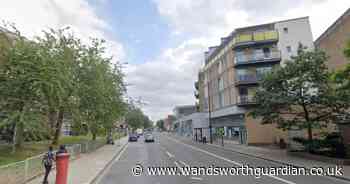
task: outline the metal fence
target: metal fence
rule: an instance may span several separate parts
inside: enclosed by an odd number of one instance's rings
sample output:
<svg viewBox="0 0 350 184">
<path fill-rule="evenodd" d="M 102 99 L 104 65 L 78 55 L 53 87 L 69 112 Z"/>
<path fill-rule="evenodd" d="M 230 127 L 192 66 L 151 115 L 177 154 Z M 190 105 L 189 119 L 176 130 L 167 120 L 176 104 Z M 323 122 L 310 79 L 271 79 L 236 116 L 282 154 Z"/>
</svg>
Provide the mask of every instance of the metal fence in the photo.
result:
<svg viewBox="0 0 350 184">
<path fill-rule="evenodd" d="M 23 184 L 32 179 L 38 176 L 44 172 L 42 161 L 44 154 L 41 154 L 36 156 L 28 158 L 26 160 L 6 165 L 0 167 L 0 184 Z M 88 153 L 93 151 L 105 145 L 105 139 L 100 139 L 102 140 L 90 141 L 85 142 L 79 144 L 67 145 L 66 149 L 70 155 L 70 160 L 78 159 L 81 153 Z"/>
</svg>

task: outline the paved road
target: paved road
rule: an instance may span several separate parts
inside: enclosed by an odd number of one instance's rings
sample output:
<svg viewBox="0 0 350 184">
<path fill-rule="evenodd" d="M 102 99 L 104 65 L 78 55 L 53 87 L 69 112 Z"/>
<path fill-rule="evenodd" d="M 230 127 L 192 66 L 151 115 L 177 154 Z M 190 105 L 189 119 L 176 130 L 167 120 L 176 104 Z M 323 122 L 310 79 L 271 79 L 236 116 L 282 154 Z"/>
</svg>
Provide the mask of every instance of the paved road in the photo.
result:
<svg viewBox="0 0 350 184">
<path fill-rule="evenodd" d="M 199 144 L 190 141 L 174 139 L 166 134 L 156 134 L 156 143 L 144 143 L 142 138 L 137 142 L 129 143 L 125 149 L 121 152 L 120 156 L 116 158 L 114 162 L 101 177 L 98 183 L 103 184 L 132 184 L 136 183 L 149 184 L 161 184 L 165 183 L 174 184 L 227 184 L 253 184 L 257 183 L 268 184 L 340 184 L 350 184 L 350 182 L 339 180 L 334 178 L 317 176 L 262 176 L 259 178 L 252 176 L 209 176 L 205 175 L 197 176 L 146 176 L 148 175 L 136 176 L 132 176 L 132 169 L 137 164 L 141 164 L 145 169 L 148 166 L 157 166 L 182 167 L 187 165 L 200 167 L 201 166 L 209 167 L 213 165 L 220 167 L 237 167 L 242 164 L 247 164 L 254 167 L 278 167 L 282 165 L 252 157 L 245 156 L 240 154 L 225 150 L 219 149 L 217 147 Z"/>
</svg>

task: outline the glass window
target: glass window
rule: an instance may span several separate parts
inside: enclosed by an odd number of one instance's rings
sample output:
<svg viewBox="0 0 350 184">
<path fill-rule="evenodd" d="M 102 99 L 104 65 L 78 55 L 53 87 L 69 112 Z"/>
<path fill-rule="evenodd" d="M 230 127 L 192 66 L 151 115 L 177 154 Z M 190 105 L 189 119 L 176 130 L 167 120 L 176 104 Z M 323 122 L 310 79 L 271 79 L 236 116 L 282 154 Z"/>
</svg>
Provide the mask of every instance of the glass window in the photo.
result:
<svg viewBox="0 0 350 184">
<path fill-rule="evenodd" d="M 272 67 L 258 67 L 260 68 L 256 68 L 256 72 L 258 80 L 262 79 L 264 76 L 265 75 L 272 70 Z"/>
<path fill-rule="evenodd" d="M 239 95 L 241 96 L 248 95 L 248 89 L 246 88 L 239 88 Z"/>
<path fill-rule="evenodd" d="M 223 107 L 224 101 L 224 97 L 223 92 L 220 92 L 219 95 L 219 107 Z"/>
<path fill-rule="evenodd" d="M 224 89 L 223 80 L 221 76 L 218 80 L 218 90 L 220 91 Z"/>
<path fill-rule="evenodd" d="M 245 55 L 243 51 L 238 51 L 236 52 L 235 53 L 236 63 L 244 62 L 245 60 Z"/>
</svg>

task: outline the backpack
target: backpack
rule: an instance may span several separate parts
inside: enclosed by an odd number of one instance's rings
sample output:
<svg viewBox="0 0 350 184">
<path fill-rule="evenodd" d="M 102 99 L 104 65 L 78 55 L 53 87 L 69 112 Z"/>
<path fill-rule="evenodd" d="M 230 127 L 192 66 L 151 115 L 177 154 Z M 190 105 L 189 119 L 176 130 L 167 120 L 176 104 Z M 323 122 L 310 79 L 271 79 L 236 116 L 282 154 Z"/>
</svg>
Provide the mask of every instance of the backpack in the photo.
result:
<svg viewBox="0 0 350 184">
<path fill-rule="evenodd" d="M 49 152 L 45 154 L 43 158 L 43 162 L 45 166 L 52 166 L 53 162 L 53 156 L 51 152 Z"/>
</svg>

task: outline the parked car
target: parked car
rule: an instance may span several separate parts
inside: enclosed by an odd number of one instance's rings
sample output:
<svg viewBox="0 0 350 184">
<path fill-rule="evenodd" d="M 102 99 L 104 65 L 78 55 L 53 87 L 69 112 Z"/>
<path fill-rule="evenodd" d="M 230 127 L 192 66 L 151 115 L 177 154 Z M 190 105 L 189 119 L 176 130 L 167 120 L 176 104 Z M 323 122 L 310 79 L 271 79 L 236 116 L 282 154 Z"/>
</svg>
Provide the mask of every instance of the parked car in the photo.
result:
<svg viewBox="0 0 350 184">
<path fill-rule="evenodd" d="M 142 136 L 143 134 L 143 129 L 138 128 L 136 131 L 138 137 Z"/>
<path fill-rule="evenodd" d="M 154 141 L 154 136 L 150 133 L 145 135 L 145 140 L 144 138 L 145 142 L 154 142 L 155 140 Z"/>
<path fill-rule="evenodd" d="M 129 140 L 128 138 L 129 142 L 137 142 L 138 140 L 138 138 L 137 134 L 133 133 L 131 134 L 129 134 Z"/>
</svg>

